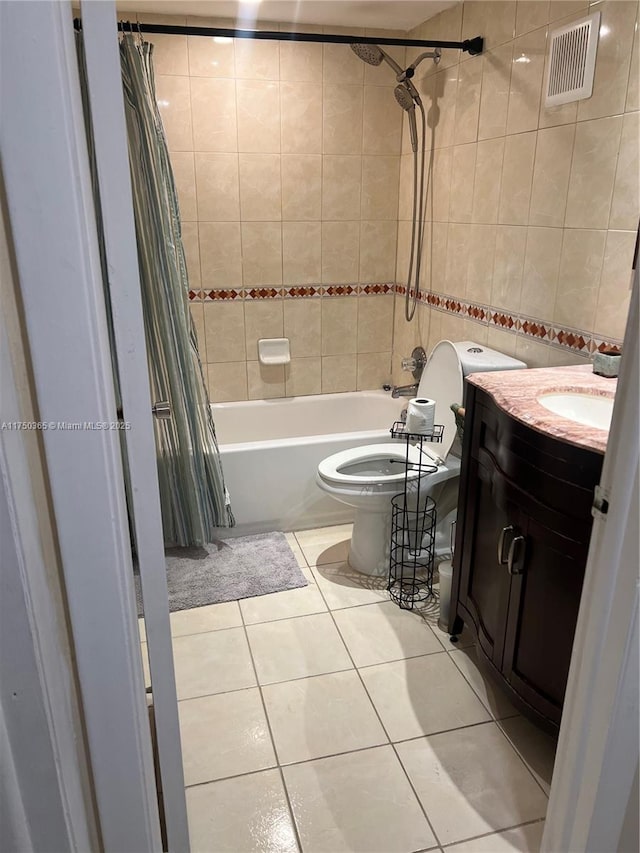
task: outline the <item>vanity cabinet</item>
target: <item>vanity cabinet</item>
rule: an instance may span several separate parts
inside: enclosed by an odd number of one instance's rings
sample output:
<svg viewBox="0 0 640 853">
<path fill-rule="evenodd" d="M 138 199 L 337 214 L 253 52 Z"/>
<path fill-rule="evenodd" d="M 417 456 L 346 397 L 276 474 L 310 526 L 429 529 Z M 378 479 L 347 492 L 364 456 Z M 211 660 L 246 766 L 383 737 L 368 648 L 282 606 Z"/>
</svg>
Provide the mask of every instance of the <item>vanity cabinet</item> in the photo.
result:
<svg viewBox="0 0 640 853">
<path fill-rule="evenodd" d="M 460 486 L 450 628 L 451 633 L 459 633 L 464 622 L 476 639 L 479 659 L 498 678 L 516 705 L 550 729 L 558 728 L 560 720 L 580 600 L 592 523 L 591 511 L 594 489 L 599 482 L 603 456 L 598 452 L 566 443 L 529 427 L 504 412 L 486 391 L 468 382 L 464 444 Z"/>
</svg>

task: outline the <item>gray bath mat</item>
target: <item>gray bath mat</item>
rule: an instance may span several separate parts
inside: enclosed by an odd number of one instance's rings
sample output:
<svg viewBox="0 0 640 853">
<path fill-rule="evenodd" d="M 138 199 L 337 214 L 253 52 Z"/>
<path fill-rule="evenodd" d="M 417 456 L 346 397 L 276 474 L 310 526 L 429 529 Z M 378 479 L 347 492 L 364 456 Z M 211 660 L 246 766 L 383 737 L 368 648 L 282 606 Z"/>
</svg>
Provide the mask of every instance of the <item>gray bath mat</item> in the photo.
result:
<svg viewBox="0 0 640 853">
<path fill-rule="evenodd" d="M 268 533 L 228 539 L 208 544 L 202 548 L 176 548 L 166 550 L 166 561 L 170 611 L 179 611 L 211 604 L 267 594 L 306 586 L 308 582 L 302 573 L 284 534 L 279 532 Z M 142 614 L 140 580 L 137 572 L 135 576 L 138 613 Z"/>
</svg>

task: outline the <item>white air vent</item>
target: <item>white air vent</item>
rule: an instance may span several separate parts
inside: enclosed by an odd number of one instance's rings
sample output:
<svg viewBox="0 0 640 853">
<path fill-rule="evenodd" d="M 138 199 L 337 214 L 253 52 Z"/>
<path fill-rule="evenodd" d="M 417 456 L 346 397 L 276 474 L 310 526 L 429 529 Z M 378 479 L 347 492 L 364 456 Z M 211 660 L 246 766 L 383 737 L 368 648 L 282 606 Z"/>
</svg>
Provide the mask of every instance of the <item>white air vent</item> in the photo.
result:
<svg viewBox="0 0 640 853">
<path fill-rule="evenodd" d="M 600 11 L 550 32 L 550 53 L 547 72 L 545 106 L 550 107 L 590 97 L 592 93 L 600 20 Z"/>
</svg>

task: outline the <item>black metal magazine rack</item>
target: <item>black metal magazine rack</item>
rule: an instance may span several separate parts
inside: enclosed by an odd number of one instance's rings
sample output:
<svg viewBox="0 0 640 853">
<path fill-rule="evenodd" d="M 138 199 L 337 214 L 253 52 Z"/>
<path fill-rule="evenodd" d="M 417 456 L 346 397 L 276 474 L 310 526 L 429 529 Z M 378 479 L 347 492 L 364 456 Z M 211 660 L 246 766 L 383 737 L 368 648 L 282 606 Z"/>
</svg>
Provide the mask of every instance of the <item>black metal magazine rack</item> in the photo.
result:
<svg viewBox="0 0 640 853">
<path fill-rule="evenodd" d="M 406 470 L 403 492 L 392 498 L 392 517 L 389 578 L 387 588 L 392 599 L 403 609 L 412 609 L 417 604 L 433 597 L 433 580 L 435 549 L 436 517 L 436 505 L 433 499 L 424 494 L 424 477 L 437 471 L 437 466 L 425 451 L 424 443 L 442 442 L 444 427 L 436 424 L 430 434 L 407 433 L 405 422 L 396 421 L 391 429 L 391 437 L 406 441 Z M 411 454 L 411 447 L 418 449 L 416 454 Z"/>
</svg>

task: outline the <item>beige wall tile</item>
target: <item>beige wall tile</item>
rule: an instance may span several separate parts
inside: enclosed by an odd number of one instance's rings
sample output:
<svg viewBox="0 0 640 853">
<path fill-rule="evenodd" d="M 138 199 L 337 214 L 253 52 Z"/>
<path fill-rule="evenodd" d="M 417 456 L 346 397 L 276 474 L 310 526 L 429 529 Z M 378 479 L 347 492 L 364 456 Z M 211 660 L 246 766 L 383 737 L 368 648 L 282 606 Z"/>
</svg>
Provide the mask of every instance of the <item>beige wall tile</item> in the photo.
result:
<svg viewBox="0 0 640 853">
<path fill-rule="evenodd" d="M 484 33 L 487 21 L 487 16 L 485 7 L 485 3 L 474 0 L 468 1 L 463 3 L 462 14 L 462 39 L 468 39 Z"/>
<path fill-rule="evenodd" d="M 322 393 L 336 393 L 356 390 L 357 380 L 357 356 L 354 354 L 350 355 L 334 355 L 322 357 Z"/>
<path fill-rule="evenodd" d="M 193 151 L 193 146 L 189 77 L 162 75 L 158 74 L 155 78 L 156 94 L 157 102 L 170 151 Z"/>
<path fill-rule="evenodd" d="M 374 86 L 364 86 L 362 154 L 400 154 L 403 113 L 396 101 L 392 91 L 388 87 Z"/>
<path fill-rule="evenodd" d="M 506 130 L 512 63 L 513 45 L 511 41 L 483 55 L 483 70 L 479 117 L 478 139 L 485 139 L 504 135 Z"/>
<path fill-rule="evenodd" d="M 567 203 L 565 222 L 566 227 L 587 228 L 604 228 L 608 226 L 622 124 L 622 115 L 577 124 Z"/>
<path fill-rule="evenodd" d="M 247 392 L 247 365 L 244 360 L 239 362 L 217 363 L 208 365 L 208 376 L 209 398 L 211 402 L 217 402 L 240 401 L 248 399 Z"/>
<path fill-rule="evenodd" d="M 396 258 L 396 280 L 405 284 L 407 280 L 409 263 L 409 258 L 411 238 L 411 223 L 407 221 L 399 221 L 398 226 L 397 253 Z"/>
<path fill-rule="evenodd" d="M 357 336 L 353 333 L 357 327 L 358 297 L 328 297 L 321 300 L 322 322 L 322 356 L 355 353 L 357 349 Z"/>
<path fill-rule="evenodd" d="M 361 214 L 362 219 L 394 220 L 398 219 L 398 194 L 400 157 L 395 156 L 362 156 L 362 181 Z"/>
<path fill-rule="evenodd" d="M 238 124 L 238 151 L 242 153 L 248 152 L 257 153 L 280 153 L 280 135 L 281 131 L 280 112 L 280 97 L 279 84 L 273 81 L 257 80 L 236 80 Z"/>
<path fill-rule="evenodd" d="M 445 340 L 449 340 L 453 342 L 464 340 L 466 336 L 466 325 L 464 319 L 461 317 L 443 312 L 441 315 L 441 339 Z"/>
<path fill-rule="evenodd" d="M 258 360 L 257 340 L 264 338 L 283 338 L 283 299 L 274 298 L 265 300 L 247 300 L 244 304 L 246 348 L 248 360 Z"/>
<path fill-rule="evenodd" d="M 473 203 L 473 187 L 475 174 L 477 145 L 476 142 L 464 145 L 456 145 L 452 150 L 452 159 L 449 216 L 450 221 L 461 223 L 471 222 Z"/>
<path fill-rule="evenodd" d="M 527 238 L 527 228 L 518 226 L 498 225 L 496 231 L 496 240 L 494 266 L 490 304 L 510 312 L 518 312 L 521 300 L 523 271 Z"/>
<path fill-rule="evenodd" d="M 482 57 L 473 57 L 466 61 L 462 62 L 459 67 L 454 130 L 454 144 L 458 145 L 477 141 L 478 125 L 483 64 Z"/>
<path fill-rule="evenodd" d="M 328 154 L 361 154 L 362 147 L 363 86 L 347 85 L 343 83 L 337 84 L 325 84 L 323 91 L 323 153 Z"/>
<path fill-rule="evenodd" d="M 507 355 L 515 356 L 517 336 L 513 333 L 507 332 L 499 328 L 493 326 L 489 326 L 487 336 L 487 346 L 500 352 Z"/>
<path fill-rule="evenodd" d="M 392 345 L 393 323 L 393 296 L 361 296 L 358 300 L 357 331 L 357 353 L 378 353 L 391 351 Z"/>
<path fill-rule="evenodd" d="M 439 20 L 437 26 L 437 38 L 444 40 L 458 41 L 461 39 L 463 3 L 459 3 L 443 11 L 437 16 Z M 459 61 L 459 51 L 451 49 L 442 50 L 441 67 L 446 68 Z"/>
<path fill-rule="evenodd" d="M 394 281 L 397 239 L 397 223 L 393 221 L 363 221 L 359 223 L 360 233 L 360 252 L 358 281 L 365 283 L 377 282 L 377 283 Z"/>
<path fill-rule="evenodd" d="M 240 217 L 238 155 L 234 154 L 214 153 L 195 153 L 196 186 L 197 196 L 197 211 L 199 221 L 239 221 Z"/>
<path fill-rule="evenodd" d="M 326 222 L 322 223 L 322 233 L 321 274 L 323 283 L 353 283 L 358 281 L 359 244 L 360 238 L 360 225 L 359 221 L 347 222 Z"/>
<path fill-rule="evenodd" d="M 479 142 L 477 148 L 476 165 L 473 198 L 472 222 L 491 224 L 497 222 L 500 196 L 500 178 L 502 171 L 505 142 L 505 138 L 498 138 Z"/>
<path fill-rule="evenodd" d="M 193 149 L 199 151 L 237 152 L 238 148 L 238 138 L 236 108 L 236 83 L 233 79 L 192 77 L 190 81 L 193 125 Z"/>
<path fill-rule="evenodd" d="M 622 129 L 609 224 L 610 229 L 632 230 L 637 227 L 638 219 L 640 212 L 640 164 L 639 160 L 640 134 L 640 112 L 626 114 L 623 119 Z"/>
<path fill-rule="evenodd" d="M 552 226 L 562 226 L 564 222 L 566 202 L 574 146 L 575 126 L 573 124 L 539 130 L 536 150 L 529 220 L 531 225 Z"/>
<path fill-rule="evenodd" d="M 180 211 L 181 222 L 197 221 L 197 215 L 194 156 L 192 152 L 173 152 L 170 156 Z"/>
<path fill-rule="evenodd" d="M 240 222 L 200 222 L 199 227 L 200 257 L 201 265 L 202 285 L 204 289 L 221 288 L 238 288 L 242 286 L 242 257 L 240 227 Z"/>
<path fill-rule="evenodd" d="M 323 159 L 322 194 L 322 218 L 328 220 L 355 220 L 360 217 L 362 160 L 361 156 L 325 155 Z"/>
<path fill-rule="evenodd" d="M 154 45 L 153 56 L 154 74 L 159 75 L 169 75 L 188 76 L 190 72 L 187 48 L 187 37 L 178 35 L 154 34 L 145 34 L 145 39 Z"/>
<path fill-rule="evenodd" d="M 466 293 L 466 282 L 469 257 L 468 226 L 462 224 L 450 223 L 448 230 L 445 281 L 445 293 L 463 298 Z"/>
<path fill-rule="evenodd" d="M 485 39 L 485 48 L 490 50 L 513 39 L 515 30 L 516 4 L 515 0 L 508 2 L 504 0 L 485 0 L 479 4 L 485 10 L 485 23 L 482 31 Z M 470 37 L 478 35 L 480 31 L 473 33 Z"/>
<path fill-rule="evenodd" d="M 323 80 L 325 84 L 341 84 L 348 80 L 351 85 L 364 84 L 364 77 L 365 63 L 357 57 L 348 45 L 326 43 L 322 45 L 323 51 Z M 327 31 L 338 32 L 339 28 L 331 27 Z"/>
<path fill-rule="evenodd" d="M 576 229 L 565 229 L 564 234 L 560 267 L 558 289 L 553 317 L 554 322 L 586 330 L 593 330 L 606 238 L 606 232 Z"/>
<path fill-rule="evenodd" d="M 428 120 L 434 139 L 434 147 L 441 148 L 451 146 L 454 141 L 455 115 L 458 81 L 459 66 L 456 65 L 441 71 L 428 78 L 427 85 L 421 88 L 420 92 L 425 94 L 425 108 L 428 112 Z"/>
<path fill-rule="evenodd" d="M 235 42 L 235 76 L 239 79 L 252 79 L 277 80 L 279 76 L 279 45 L 278 41 L 260 40 L 238 39 Z"/>
<path fill-rule="evenodd" d="M 434 156 L 433 174 L 429 185 L 432 185 L 432 209 L 428 207 L 428 215 L 432 214 L 434 221 L 445 222 L 449 221 L 450 215 L 451 190 L 452 176 L 453 148 L 435 149 Z M 411 181 L 414 179 L 411 174 Z"/>
<path fill-rule="evenodd" d="M 319 220 L 321 216 L 322 156 L 318 154 L 311 155 L 283 155 L 281 159 L 282 203 L 282 215 L 284 220 Z"/>
<path fill-rule="evenodd" d="M 198 36 L 187 36 L 188 50 L 189 73 L 194 77 L 220 77 L 231 78 L 235 77 L 234 56 L 234 41 L 218 43 L 212 38 L 205 38 Z M 215 27 L 218 24 L 210 24 Z"/>
<path fill-rule="evenodd" d="M 625 107 L 626 112 L 640 109 L 640 26 L 637 21 L 635 29 L 635 33 L 632 52 L 628 86 Z"/>
<path fill-rule="evenodd" d="M 303 284 L 318 284 L 321 279 L 321 226 L 319 222 L 283 222 L 282 226 L 283 240 L 283 281 L 284 285 Z"/>
<path fill-rule="evenodd" d="M 397 210 L 397 218 L 403 220 L 407 220 L 411 219 L 412 213 L 413 187 L 413 156 L 410 154 L 403 154 L 400 159 L 400 165 L 399 194 Z M 369 158 L 363 158 L 363 196 L 365 191 L 365 178 L 364 169 L 365 161 Z M 429 193 L 431 196 L 431 185 L 430 183 Z"/>
<path fill-rule="evenodd" d="M 537 132 L 530 132 L 506 137 L 502 177 L 498 221 L 505 224 L 526 225 L 529 220 L 529 209 L 533 177 L 534 159 L 536 151 Z"/>
<path fill-rule="evenodd" d="M 558 284 L 558 274 L 561 254 L 563 231 L 558 228 L 550 228 L 528 227 L 523 276 L 520 309 L 523 314 L 545 320 L 552 318 L 556 299 Z"/>
<path fill-rule="evenodd" d="M 394 76 L 391 70 L 384 62 L 381 66 L 371 66 L 365 63 L 364 85 L 393 87 L 397 84 Z M 406 35 L 406 31 L 400 30 L 372 28 L 373 29 L 366 28 L 364 32 L 366 36 L 374 38 L 388 37 L 389 38 L 402 38 Z M 406 51 L 404 47 L 385 45 L 384 49 L 403 69 L 410 63 L 406 61 Z"/>
<path fill-rule="evenodd" d="M 240 205 L 242 220 L 258 220 L 273 221 L 281 219 L 281 191 L 280 158 L 278 154 L 239 154 L 240 196 Z"/>
<path fill-rule="evenodd" d="M 247 361 L 248 399 L 253 400 L 269 399 L 285 396 L 285 369 L 283 365 L 263 365 L 256 361 Z"/>
<path fill-rule="evenodd" d="M 391 352 L 386 352 L 382 353 L 376 353 L 358 354 L 357 359 L 357 367 L 356 390 L 378 390 L 385 384 L 390 382 L 391 378 Z"/>
<path fill-rule="evenodd" d="M 322 44 L 284 41 L 280 43 L 280 80 L 291 82 L 314 82 L 322 80 Z"/>
<path fill-rule="evenodd" d="M 446 273 L 446 264 L 448 237 L 448 225 L 444 223 L 434 223 L 431 229 L 431 257 L 432 279 L 433 289 L 443 293 Z"/>
<path fill-rule="evenodd" d="M 608 231 L 598 297 L 594 331 L 601 335 L 621 339 L 624 335 L 630 296 L 630 280 L 636 236 L 635 232 Z"/>
<path fill-rule="evenodd" d="M 588 14 L 589 0 L 551 0 L 549 8 L 549 21 L 554 22 L 567 17 L 580 14 L 584 15 Z"/>
<path fill-rule="evenodd" d="M 552 367 L 557 366 L 584 365 L 589 363 L 589 355 L 584 355 L 569 349 L 551 346 L 549 354 L 549 362 L 548 366 Z"/>
<path fill-rule="evenodd" d="M 322 154 L 322 84 L 313 82 L 292 83 L 285 82 L 280 84 L 281 100 L 281 145 L 283 154 Z"/>
<path fill-rule="evenodd" d="M 321 356 L 321 299 L 313 298 L 290 298 L 284 300 L 284 336 L 290 339 L 290 344 L 292 361 L 311 356 Z"/>
<path fill-rule="evenodd" d="M 292 358 L 290 364 L 285 367 L 285 380 L 286 396 L 296 396 L 320 394 L 322 389 L 321 357 L 310 357 L 308 358 Z"/>
<path fill-rule="evenodd" d="M 244 318 L 244 304 L 240 301 L 235 302 L 210 302 L 204 303 L 204 316 L 207 360 L 209 364 L 221 362 L 244 362 L 246 356 Z"/>
<path fill-rule="evenodd" d="M 495 254 L 497 226 L 493 225 L 476 224 L 471 226 L 468 235 L 469 250 L 466 283 L 466 296 L 469 300 L 483 304 L 490 304 Z"/>
<path fill-rule="evenodd" d="M 548 22 L 549 18 L 549 0 L 518 0 L 517 5 L 515 35 L 519 36 L 539 28 Z"/>
<path fill-rule="evenodd" d="M 190 289 L 200 289 L 201 285 L 201 277 L 199 247 L 198 226 L 197 222 L 182 222 L 182 241 L 184 250 Z"/>
<path fill-rule="evenodd" d="M 198 351 L 201 363 L 206 366 L 206 341 L 204 317 L 204 307 L 202 302 L 192 300 L 189 304 L 190 312 L 196 332 L 198 347 Z"/>
<path fill-rule="evenodd" d="M 243 283 L 244 287 L 259 287 L 282 284 L 282 227 L 280 222 L 242 222 L 241 227 Z"/>
<path fill-rule="evenodd" d="M 541 28 L 522 36 L 513 42 L 513 54 L 507 122 L 507 133 L 511 134 L 532 130 L 537 127 L 540 104 L 546 45 L 546 28 Z"/>
<path fill-rule="evenodd" d="M 578 117 L 579 121 L 617 114 L 624 111 L 629 77 L 629 71 L 638 3 L 633 0 L 605 0 L 593 8 L 601 12 L 600 31 L 592 97 L 579 101 L 578 108 Z"/>
<path fill-rule="evenodd" d="M 474 320 L 465 319 L 463 322 L 462 337 L 465 340 L 469 340 L 477 344 L 483 345 L 487 345 L 488 331 L 488 325 Z"/>
<path fill-rule="evenodd" d="M 550 349 L 549 345 L 532 339 L 524 335 L 518 335 L 516 338 L 515 357 L 523 361 L 530 368 L 542 368 L 549 366 Z"/>
</svg>

